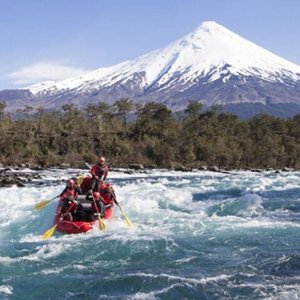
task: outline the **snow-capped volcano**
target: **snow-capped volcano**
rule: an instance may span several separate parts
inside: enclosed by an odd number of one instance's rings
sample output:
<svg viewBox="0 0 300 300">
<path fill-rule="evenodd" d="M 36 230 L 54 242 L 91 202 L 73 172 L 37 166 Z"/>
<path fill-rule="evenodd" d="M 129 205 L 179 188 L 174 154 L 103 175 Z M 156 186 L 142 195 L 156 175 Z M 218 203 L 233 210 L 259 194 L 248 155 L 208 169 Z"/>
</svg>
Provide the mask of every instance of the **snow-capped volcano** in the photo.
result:
<svg viewBox="0 0 300 300">
<path fill-rule="evenodd" d="M 290 102 L 300 104 L 300 67 L 266 50 L 243 38 L 215 22 L 204 22 L 195 30 L 164 48 L 153 51 L 134 60 L 124 62 L 108 68 L 101 68 L 84 75 L 57 82 L 45 82 L 31 86 L 27 89 L 32 93 L 32 99 L 39 99 L 38 103 L 50 108 L 57 107 L 70 102 L 83 106 L 89 103 L 101 101 L 113 102 L 121 98 L 128 97 L 137 102 L 156 101 L 165 103 L 174 109 L 181 109 L 185 107 L 188 100 L 202 100 L 206 105 L 257 102 L 262 103 L 277 103 Z"/>
</svg>

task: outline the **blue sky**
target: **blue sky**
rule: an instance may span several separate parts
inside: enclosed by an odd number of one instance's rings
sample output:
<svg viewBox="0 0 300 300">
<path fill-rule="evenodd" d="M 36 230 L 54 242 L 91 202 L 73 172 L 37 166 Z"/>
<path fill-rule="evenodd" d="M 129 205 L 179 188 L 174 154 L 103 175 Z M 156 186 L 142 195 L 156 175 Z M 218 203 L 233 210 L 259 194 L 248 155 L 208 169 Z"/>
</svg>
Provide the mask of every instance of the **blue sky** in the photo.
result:
<svg viewBox="0 0 300 300">
<path fill-rule="evenodd" d="M 110 66 L 123 61 L 133 59 L 152 50 L 163 47 L 191 31 L 203 21 L 215 21 L 242 36 L 278 55 L 300 65 L 300 0 L 294 0 L 113 0 L 0 0 L 0 89 L 23 87 L 40 81 L 64 79 L 76 75 L 101 67 Z"/>
</svg>

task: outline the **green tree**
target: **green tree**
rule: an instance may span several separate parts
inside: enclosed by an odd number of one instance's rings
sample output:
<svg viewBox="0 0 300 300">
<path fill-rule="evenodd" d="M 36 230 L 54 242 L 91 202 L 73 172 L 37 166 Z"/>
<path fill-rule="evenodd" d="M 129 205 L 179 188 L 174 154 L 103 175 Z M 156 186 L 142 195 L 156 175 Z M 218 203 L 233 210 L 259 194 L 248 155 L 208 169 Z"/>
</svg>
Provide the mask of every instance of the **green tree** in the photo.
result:
<svg viewBox="0 0 300 300">
<path fill-rule="evenodd" d="M 113 106 L 116 110 L 116 114 L 121 117 L 123 124 L 123 125 L 125 128 L 125 130 L 127 130 L 128 118 L 129 113 L 132 112 L 134 105 L 133 101 L 128 98 L 121 98 L 121 99 L 115 102 Z"/>
</svg>

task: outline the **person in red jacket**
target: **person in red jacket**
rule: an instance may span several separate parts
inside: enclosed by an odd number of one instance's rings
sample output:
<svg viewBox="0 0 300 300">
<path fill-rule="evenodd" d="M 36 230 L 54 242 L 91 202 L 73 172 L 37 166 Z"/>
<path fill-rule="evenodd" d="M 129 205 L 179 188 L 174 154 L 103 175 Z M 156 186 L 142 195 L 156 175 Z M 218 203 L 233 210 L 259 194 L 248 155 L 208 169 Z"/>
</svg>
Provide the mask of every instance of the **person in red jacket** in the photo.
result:
<svg viewBox="0 0 300 300">
<path fill-rule="evenodd" d="M 92 203 L 91 208 L 92 206 L 92 211 L 96 213 L 99 212 L 101 217 L 104 217 L 106 209 L 112 206 L 115 202 L 116 197 L 112 186 L 108 183 L 104 183 L 102 182 L 100 186 L 100 193 L 98 192 L 93 192 L 93 195 L 97 208 L 95 207 L 94 200 Z"/>
<path fill-rule="evenodd" d="M 115 201 L 116 198 L 115 193 L 111 184 L 109 183 L 102 183 L 100 187 L 100 194 L 102 198 L 102 202 L 103 202 L 106 208 L 107 208 L 113 205 Z"/>
<path fill-rule="evenodd" d="M 101 183 L 106 180 L 108 173 L 108 166 L 105 165 L 105 158 L 101 156 L 98 159 L 98 163 L 92 166 L 90 172 L 92 175 L 91 186 L 91 190 L 99 192 Z"/>
<path fill-rule="evenodd" d="M 63 217 L 63 216 L 67 210 L 69 210 L 66 216 L 68 220 L 72 221 L 73 219 L 72 212 L 76 212 L 78 204 L 76 200 L 78 195 L 78 193 L 80 193 L 79 187 L 76 185 L 74 180 L 73 179 L 69 179 L 65 188 L 61 193 L 60 196 L 61 201 L 63 201 L 62 207 L 61 210 L 61 214 L 59 220 L 62 221 Z"/>
</svg>

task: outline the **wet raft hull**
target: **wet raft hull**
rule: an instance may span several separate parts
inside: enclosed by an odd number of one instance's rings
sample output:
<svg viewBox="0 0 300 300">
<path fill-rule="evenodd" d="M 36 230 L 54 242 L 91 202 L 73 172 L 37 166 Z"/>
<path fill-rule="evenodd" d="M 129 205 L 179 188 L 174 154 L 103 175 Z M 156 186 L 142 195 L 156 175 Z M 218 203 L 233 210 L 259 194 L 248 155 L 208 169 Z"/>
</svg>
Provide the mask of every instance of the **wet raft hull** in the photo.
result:
<svg viewBox="0 0 300 300">
<path fill-rule="evenodd" d="M 59 217 L 61 213 L 62 203 L 62 201 L 59 201 L 54 219 L 54 224 L 58 224 L 57 225 L 56 229 L 62 233 L 71 234 L 84 233 L 94 228 L 92 227 L 98 226 L 98 222 L 99 222 L 97 219 L 93 221 L 73 221 L 65 220 L 59 221 Z M 85 193 L 88 191 L 90 185 L 91 179 L 91 177 L 85 177 L 81 185 L 82 192 Z M 104 218 L 102 219 L 107 220 L 112 218 L 112 208 L 110 207 L 105 210 Z M 82 195 L 84 199 L 86 197 Z"/>
<path fill-rule="evenodd" d="M 54 220 L 54 223 L 58 225 L 57 226 L 56 229 L 62 233 L 71 234 L 84 233 L 94 228 L 92 227 L 98 226 L 98 220 L 92 221 L 73 221 L 65 220 L 59 221 L 59 219 L 61 208 L 61 203 L 59 203 Z M 103 219 L 106 220 L 112 218 L 112 208 L 107 208 Z"/>
</svg>

